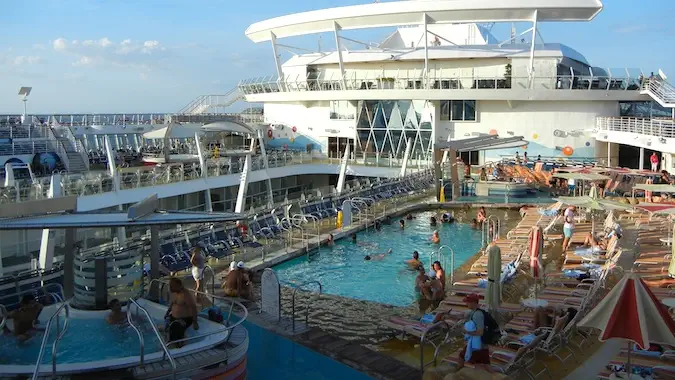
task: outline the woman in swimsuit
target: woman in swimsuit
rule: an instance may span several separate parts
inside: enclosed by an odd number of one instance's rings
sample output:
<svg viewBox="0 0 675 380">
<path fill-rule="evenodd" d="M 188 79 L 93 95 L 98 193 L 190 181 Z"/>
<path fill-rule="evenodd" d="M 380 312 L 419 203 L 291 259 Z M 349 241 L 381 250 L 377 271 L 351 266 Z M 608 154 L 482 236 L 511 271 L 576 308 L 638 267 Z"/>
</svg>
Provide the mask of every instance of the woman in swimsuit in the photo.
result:
<svg viewBox="0 0 675 380">
<path fill-rule="evenodd" d="M 169 343 L 181 340 L 185 338 L 185 332 L 191 325 L 195 331 L 199 329 L 197 316 L 198 312 L 196 302 L 190 291 L 185 288 L 182 282 L 179 278 L 174 277 L 169 280 L 170 296 L 170 303 L 166 314 L 168 335 L 168 341 Z M 180 348 L 184 342 L 179 342 L 175 344 Z"/>
<path fill-rule="evenodd" d="M 195 281 L 195 292 L 203 292 L 202 288 L 205 268 L 205 258 L 200 247 L 193 247 L 192 254 L 190 260 L 192 267 L 191 271 L 193 278 Z M 198 298 L 200 298 L 199 293 L 196 293 Z"/>
</svg>

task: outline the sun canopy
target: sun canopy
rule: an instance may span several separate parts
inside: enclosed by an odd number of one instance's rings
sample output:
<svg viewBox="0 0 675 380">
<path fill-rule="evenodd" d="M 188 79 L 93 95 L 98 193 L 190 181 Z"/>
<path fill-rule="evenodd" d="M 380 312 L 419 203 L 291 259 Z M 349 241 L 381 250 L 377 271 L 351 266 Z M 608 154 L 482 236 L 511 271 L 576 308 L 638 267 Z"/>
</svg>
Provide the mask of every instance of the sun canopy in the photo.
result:
<svg viewBox="0 0 675 380">
<path fill-rule="evenodd" d="M 629 204 L 625 204 L 617 202 L 602 199 L 598 199 L 587 196 L 583 196 L 579 197 L 563 197 L 555 198 L 556 201 L 559 201 L 567 205 L 580 207 L 581 208 L 589 208 L 593 210 L 627 210 L 633 207 Z"/>
<path fill-rule="evenodd" d="M 186 126 L 178 124 L 171 124 L 167 126 L 150 132 L 148 132 L 143 134 L 143 138 L 148 139 L 155 139 L 174 138 L 179 139 L 190 138 L 194 138 L 196 133 L 200 132 L 200 128 L 192 126 Z"/>
<path fill-rule="evenodd" d="M 232 121 L 220 121 L 218 122 L 210 123 L 203 126 L 200 128 L 204 131 L 211 132 L 227 132 L 245 134 L 255 134 L 256 130 L 250 126 L 240 122 Z"/>
<path fill-rule="evenodd" d="M 534 11 L 538 12 L 537 18 L 539 22 L 582 21 L 591 21 L 603 8 L 601 0 L 514 0 L 506 2 L 497 2 L 493 0 L 439 0 L 435 1 L 409 1 L 381 2 L 324 9 L 293 14 L 274 18 L 252 24 L 244 33 L 255 43 L 271 40 L 273 35 L 277 38 L 281 38 L 334 31 L 336 27 L 343 30 L 390 27 L 422 24 L 425 15 L 429 24 L 448 24 L 478 22 L 506 22 L 533 21 Z"/>
<path fill-rule="evenodd" d="M 474 151 L 479 150 L 486 150 L 501 149 L 515 147 L 519 147 L 527 144 L 528 142 L 524 140 L 522 136 L 518 136 L 502 138 L 496 135 L 486 135 L 472 138 L 436 143 L 436 148 L 442 150 L 454 150 L 458 152 Z"/>
<path fill-rule="evenodd" d="M 598 181 L 609 180 L 610 177 L 601 174 L 589 172 L 572 172 L 568 173 L 557 173 L 553 175 L 553 177 L 565 179 L 581 180 L 590 181 Z"/>
<path fill-rule="evenodd" d="M 654 192 L 665 193 L 675 193 L 675 185 L 661 184 L 638 184 L 633 187 L 634 190 L 641 190 Z"/>
</svg>

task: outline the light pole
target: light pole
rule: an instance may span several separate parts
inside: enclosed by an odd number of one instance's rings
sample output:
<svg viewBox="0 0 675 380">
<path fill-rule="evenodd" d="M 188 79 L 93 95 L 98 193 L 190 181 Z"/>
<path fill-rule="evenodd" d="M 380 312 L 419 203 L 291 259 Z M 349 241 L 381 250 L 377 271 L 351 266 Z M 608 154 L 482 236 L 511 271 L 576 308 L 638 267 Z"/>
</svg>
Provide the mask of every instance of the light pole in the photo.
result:
<svg viewBox="0 0 675 380">
<path fill-rule="evenodd" d="M 23 113 L 21 119 L 21 123 L 24 125 L 27 114 L 27 98 L 30 94 L 32 89 L 32 87 L 21 87 L 18 93 L 19 96 L 23 103 Z"/>
</svg>

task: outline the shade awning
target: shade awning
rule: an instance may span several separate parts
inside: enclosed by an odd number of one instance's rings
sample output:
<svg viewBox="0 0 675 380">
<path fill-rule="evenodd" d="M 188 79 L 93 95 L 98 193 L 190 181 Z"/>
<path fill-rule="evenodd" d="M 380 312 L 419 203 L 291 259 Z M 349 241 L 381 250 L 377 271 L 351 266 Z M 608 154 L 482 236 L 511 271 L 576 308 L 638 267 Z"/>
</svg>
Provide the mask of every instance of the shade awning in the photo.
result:
<svg viewBox="0 0 675 380">
<path fill-rule="evenodd" d="M 201 130 L 209 132 L 227 132 L 245 134 L 256 134 L 256 129 L 244 123 L 236 121 L 217 121 L 219 122 L 210 123 L 205 125 L 201 127 Z"/>
<path fill-rule="evenodd" d="M 565 179 L 569 180 L 571 179 L 575 180 L 596 181 L 601 181 L 608 180 L 611 178 L 602 174 L 587 172 L 589 173 L 583 172 L 572 172 L 568 173 L 557 173 L 553 175 L 553 177 Z"/>
<path fill-rule="evenodd" d="M 500 149 L 523 146 L 529 143 L 521 136 L 517 136 L 501 138 L 497 135 L 485 135 L 472 138 L 435 143 L 435 148 L 442 150 L 454 150 L 458 152 L 474 151 L 479 150 L 489 150 Z"/>
<path fill-rule="evenodd" d="M 127 213 L 60 213 L 18 218 L 0 219 L 0 230 L 47 229 L 88 228 L 118 227 L 165 225 L 209 223 L 215 223 L 240 220 L 246 218 L 242 214 L 228 213 L 189 212 L 171 211 L 158 211 L 137 219 L 130 219 Z"/>
<path fill-rule="evenodd" d="M 665 193 L 675 193 L 675 185 L 661 184 L 638 184 L 633 187 L 634 190 L 641 190 L 654 192 Z"/>
<path fill-rule="evenodd" d="M 601 11 L 603 6 L 600 0 L 514 0 L 506 2 L 496 2 L 492 0 L 438 0 L 434 1 L 400 1 L 365 4 L 330 8 L 281 16 L 252 24 L 245 32 L 246 36 L 254 42 L 268 41 L 274 38 L 281 38 L 333 31 L 336 27 L 342 30 L 347 30 L 414 25 L 421 25 L 425 16 L 428 24 L 449 24 L 479 22 L 531 22 L 536 10 L 538 22 L 581 21 L 590 21 Z"/>
<path fill-rule="evenodd" d="M 154 139 L 175 138 L 179 139 L 186 138 L 194 138 L 196 133 L 201 132 L 200 128 L 192 126 L 186 126 L 178 124 L 171 124 L 167 126 L 150 132 L 143 133 L 143 138 L 148 139 Z"/>
</svg>

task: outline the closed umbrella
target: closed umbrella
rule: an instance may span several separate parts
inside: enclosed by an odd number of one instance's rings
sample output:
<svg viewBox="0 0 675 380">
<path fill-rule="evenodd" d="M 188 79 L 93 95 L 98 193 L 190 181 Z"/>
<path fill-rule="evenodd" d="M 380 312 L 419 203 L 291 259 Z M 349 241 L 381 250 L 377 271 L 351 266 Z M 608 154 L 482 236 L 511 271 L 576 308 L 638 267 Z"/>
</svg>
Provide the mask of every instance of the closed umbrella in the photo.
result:
<svg viewBox="0 0 675 380">
<path fill-rule="evenodd" d="M 627 371 L 630 375 L 630 354 L 632 350 L 631 342 L 635 343 L 642 349 L 648 348 L 652 343 L 656 343 L 671 346 L 675 345 L 675 323 L 668 313 L 667 309 L 660 302 L 641 278 L 636 273 L 628 273 L 608 294 L 578 325 L 600 329 L 599 341 L 605 341 L 611 339 L 622 339 L 627 340 L 629 345 L 627 365 Z"/>
<path fill-rule="evenodd" d="M 501 298 L 501 274 L 502 270 L 501 263 L 501 251 L 499 247 L 492 243 L 487 247 L 488 261 L 488 281 L 485 296 L 486 302 L 491 313 L 494 313 L 500 304 Z"/>
<path fill-rule="evenodd" d="M 531 275 L 535 281 L 535 299 L 538 292 L 538 282 L 542 277 L 544 271 L 541 258 L 544 244 L 543 237 L 543 232 L 540 226 L 533 226 L 530 235 L 529 257 L 530 255 L 530 267 Z"/>
</svg>

